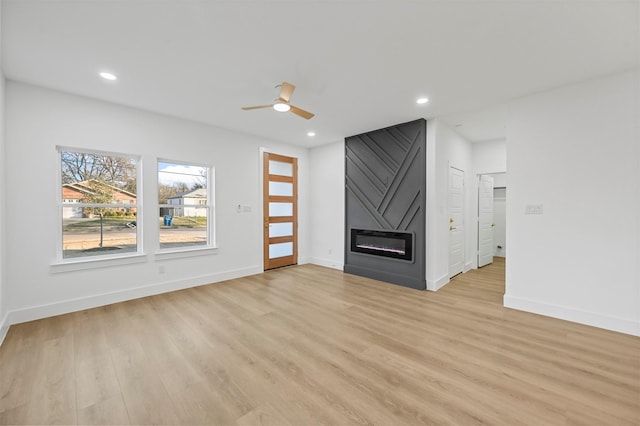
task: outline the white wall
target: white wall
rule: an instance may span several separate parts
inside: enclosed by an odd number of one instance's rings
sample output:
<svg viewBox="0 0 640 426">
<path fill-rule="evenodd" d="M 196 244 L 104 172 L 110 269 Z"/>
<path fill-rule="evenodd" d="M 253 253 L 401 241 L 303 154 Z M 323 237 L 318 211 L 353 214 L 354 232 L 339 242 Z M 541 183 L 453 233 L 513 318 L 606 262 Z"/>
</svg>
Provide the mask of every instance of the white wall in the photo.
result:
<svg viewBox="0 0 640 426">
<path fill-rule="evenodd" d="M 5 226 L 4 222 L 5 218 L 4 188 L 5 176 L 5 161 L 4 150 L 5 144 L 4 139 L 5 127 L 4 123 L 5 83 L 4 75 L 2 71 L 2 52 L 1 48 L 2 44 L 2 18 L 1 14 L 2 6 L 2 0 L 0 0 L 0 236 L 5 236 Z M 4 245 L 4 238 L 0 237 L 0 344 L 2 344 L 9 327 L 7 314 L 6 299 L 6 291 Z"/>
<path fill-rule="evenodd" d="M 509 248 L 505 306 L 633 334 L 640 335 L 640 109 L 639 105 L 640 71 L 636 70 L 515 100 L 509 107 L 507 131 L 509 175 L 507 214 L 507 244 Z M 543 215 L 524 215 L 526 204 L 543 204 Z"/>
<path fill-rule="evenodd" d="M 471 144 L 443 122 L 436 119 L 430 119 L 427 124 L 427 263 L 427 290 L 436 290 L 449 282 L 449 250 L 448 182 L 450 166 L 465 171 L 465 197 L 464 201 L 465 217 L 465 271 L 472 267 L 476 249 L 475 235 L 473 231 L 474 217 L 474 207 L 472 203 L 472 189 L 474 185 L 474 177 L 472 165 L 472 151 Z"/>
<path fill-rule="evenodd" d="M 311 180 L 310 185 L 311 237 L 311 261 L 316 264 L 343 270 L 344 265 L 345 211 L 345 152 L 344 141 L 335 143 L 314 148 L 310 150 L 309 159 Z"/>
<path fill-rule="evenodd" d="M 484 174 L 484 176 L 488 176 L 492 177 L 494 182 L 493 183 L 494 188 L 506 188 L 507 186 L 507 173 L 490 173 L 488 174 Z"/>
<path fill-rule="evenodd" d="M 299 259 L 301 264 L 309 260 L 309 166 L 307 149 L 267 142 L 254 137 L 182 120 L 9 81 L 6 87 L 6 103 L 5 172 L 12 184 L 5 187 L 5 203 L 14 207 L 5 211 L 6 222 L 12 225 L 5 228 L 6 294 L 9 321 L 13 323 L 150 294 L 261 272 L 262 268 L 262 224 L 260 158 L 260 148 L 299 158 Z M 58 157 L 55 145 L 103 150 L 142 156 L 143 218 L 145 222 L 143 244 L 148 257 L 143 263 L 79 271 L 54 273 L 50 265 L 56 260 L 58 218 L 56 207 Z M 218 254 L 159 261 L 153 254 L 157 249 L 157 157 L 187 162 L 208 163 L 215 167 L 215 193 Z M 251 213 L 236 213 L 237 204 L 251 206 Z M 161 263 L 166 269 L 161 274 Z"/>
<path fill-rule="evenodd" d="M 499 139 L 497 140 L 471 144 L 472 150 L 472 158 L 475 174 L 484 174 L 503 173 L 507 171 L 507 144 L 506 139 Z"/>
</svg>

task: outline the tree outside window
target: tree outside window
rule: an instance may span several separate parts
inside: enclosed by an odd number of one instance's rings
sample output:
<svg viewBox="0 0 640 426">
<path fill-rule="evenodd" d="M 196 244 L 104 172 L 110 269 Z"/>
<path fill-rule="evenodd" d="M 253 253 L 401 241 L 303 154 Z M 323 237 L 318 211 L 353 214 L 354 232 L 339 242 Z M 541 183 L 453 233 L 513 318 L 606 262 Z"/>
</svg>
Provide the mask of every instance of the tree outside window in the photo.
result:
<svg viewBox="0 0 640 426">
<path fill-rule="evenodd" d="M 138 219 L 137 215 L 139 208 L 137 201 L 137 158 L 130 156 L 59 148 L 61 167 L 61 195 L 60 204 L 62 223 L 62 259 L 130 253 L 138 251 L 137 237 Z"/>
</svg>

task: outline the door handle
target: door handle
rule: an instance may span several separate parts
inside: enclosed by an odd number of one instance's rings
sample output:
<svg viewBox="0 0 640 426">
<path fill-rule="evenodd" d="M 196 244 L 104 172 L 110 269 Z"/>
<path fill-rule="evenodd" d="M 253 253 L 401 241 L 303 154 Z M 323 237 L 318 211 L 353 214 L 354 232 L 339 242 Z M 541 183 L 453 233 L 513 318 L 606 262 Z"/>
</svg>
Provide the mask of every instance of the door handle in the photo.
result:
<svg viewBox="0 0 640 426">
<path fill-rule="evenodd" d="M 454 222 L 454 219 L 452 218 L 450 218 L 449 222 L 452 223 Z"/>
<path fill-rule="evenodd" d="M 450 231 L 455 230 L 458 228 L 451 226 L 450 227 Z"/>
</svg>

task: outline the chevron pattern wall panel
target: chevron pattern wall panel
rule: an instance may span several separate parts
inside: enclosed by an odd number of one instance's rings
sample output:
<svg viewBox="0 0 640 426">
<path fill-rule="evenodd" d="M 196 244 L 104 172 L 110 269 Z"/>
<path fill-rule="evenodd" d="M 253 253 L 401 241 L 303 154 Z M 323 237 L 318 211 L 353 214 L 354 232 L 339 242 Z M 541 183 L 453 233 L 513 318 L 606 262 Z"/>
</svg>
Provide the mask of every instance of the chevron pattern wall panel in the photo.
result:
<svg viewBox="0 0 640 426">
<path fill-rule="evenodd" d="M 345 138 L 346 167 L 345 216 L 345 272 L 381 280 L 418 289 L 426 289 L 425 253 L 426 161 L 426 121 L 422 119 Z M 407 234 L 412 236 L 409 259 L 389 257 L 389 252 L 398 252 L 401 250 L 390 246 L 398 243 L 397 238 Z M 362 229 L 371 241 L 356 244 L 355 237 Z M 389 244 L 382 243 L 382 235 L 390 235 Z M 366 247 L 365 251 L 357 248 Z M 376 255 L 378 249 L 381 255 Z"/>
</svg>

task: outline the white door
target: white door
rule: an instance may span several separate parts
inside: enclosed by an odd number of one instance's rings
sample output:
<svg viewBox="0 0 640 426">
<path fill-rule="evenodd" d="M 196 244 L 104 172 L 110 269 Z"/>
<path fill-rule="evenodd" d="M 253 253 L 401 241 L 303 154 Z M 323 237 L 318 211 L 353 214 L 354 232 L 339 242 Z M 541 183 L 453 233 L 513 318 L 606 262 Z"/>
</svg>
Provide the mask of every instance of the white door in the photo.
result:
<svg viewBox="0 0 640 426">
<path fill-rule="evenodd" d="M 449 174 L 448 200 L 449 216 L 449 278 L 463 272 L 464 260 L 464 171 L 450 167 Z"/>
<path fill-rule="evenodd" d="M 494 250 L 494 244 L 493 231 L 494 225 L 493 220 L 494 210 L 494 202 L 493 177 L 489 176 L 481 175 L 479 182 L 478 226 L 478 268 L 487 265 L 493 262 Z"/>
</svg>

